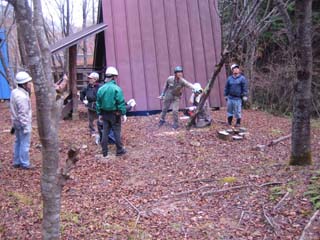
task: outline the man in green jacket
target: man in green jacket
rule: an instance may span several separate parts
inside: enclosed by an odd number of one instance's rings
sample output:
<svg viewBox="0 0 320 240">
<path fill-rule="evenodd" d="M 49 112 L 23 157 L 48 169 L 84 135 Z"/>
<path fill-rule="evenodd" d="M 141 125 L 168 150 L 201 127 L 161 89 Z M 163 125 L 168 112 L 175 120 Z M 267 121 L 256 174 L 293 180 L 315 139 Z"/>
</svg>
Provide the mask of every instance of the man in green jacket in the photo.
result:
<svg viewBox="0 0 320 240">
<path fill-rule="evenodd" d="M 108 67 L 106 71 L 106 76 L 104 85 L 100 87 L 97 93 L 96 106 L 97 114 L 99 115 L 99 119 L 103 121 L 103 131 L 101 144 L 103 157 L 108 157 L 108 135 L 111 128 L 114 133 L 116 148 L 116 156 L 120 156 L 126 153 L 126 152 L 121 141 L 121 115 L 123 118 L 124 123 L 127 119 L 126 114 L 126 107 L 122 89 L 116 84 L 116 80 L 118 76 L 118 72 L 116 68 L 112 67 Z"/>
</svg>

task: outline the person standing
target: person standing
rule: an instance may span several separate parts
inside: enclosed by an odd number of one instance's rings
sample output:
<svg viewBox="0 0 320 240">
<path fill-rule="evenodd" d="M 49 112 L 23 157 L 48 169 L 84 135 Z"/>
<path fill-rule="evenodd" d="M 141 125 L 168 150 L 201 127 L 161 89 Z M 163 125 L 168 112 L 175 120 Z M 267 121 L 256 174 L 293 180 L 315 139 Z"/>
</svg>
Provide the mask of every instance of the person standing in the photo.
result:
<svg viewBox="0 0 320 240">
<path fill-rule="evenodd" d="M 13 161 L 13 167 L 27 170 L 32 169 L 30 162 L 29 152 L 30 146 L 31 135 L 32 127 L 32 113 L 30 96 L 31 94 L 31 82 L 32 78 L 27 72 L 21 71 L 16 74 L 15 80 L 18 86 L 12 91 L 10 99 L 10 108 L 11 112 L 12 126 L 11 133 L 15 134 L 14 152 Z"/>
<path fill-rule="evenodd" d="M 126 104 L 124 98 L 122 89 L 116 84 L 118 73 L 117 69 L 113 67 L 108 67 L 106 70 L 105 84 L 99 88 L 97 95 L 96 109 L 99 116 L 99 119 L 103 121 L 103 131 L 101 144 L 102 148 L 102 153 L 103 157 L 108 157 L 108 136 L 110 129 L 113 131 L 115 140 L 116 148 L 116 156 L 120 156 L 126 153 L 126 152 L 121 141 L 121 118 L 122 116 L 125 123 L 127 119 L 126 114 Z"/>
<path fill-rule="evenodd" d="M 90 134 L 95 134 L 94 120 L 97 118 L 96 107 L 96 98 L 98 90 L 100 86 L 98 82 L 99 78 L 99 74 L 95 72 L 92 72 L 88 77 L 88 85 L 81 90 L 80 95 L 80 99 L 86 106 L 88 110 L 88 119 L 89 123 L 88 127 L 89 127 Z"/>
<path fill-rule="evenodd" d="M 247 80 L 241 72 L 238 64 L 232 64 L 231 67 L 232 75 L 228 77 L 225 87 L 224 94 L 225 98 L 227 102 L 227 113 L 228 125 L 231 126 L 232 124 L 233 117 L 234 115 L 236 119 L 236 123 L 235 127 L 240 127 L 241 123 L 241 116 L 242 100 L 247 102 L 248 96 L 247 98 L 248 92 L 248 87 Z"/>
<path fill-rule="evenodd" d="M 163 102 L 163 106 L 162 111 L 160 116 L 160 120 L 158 126 L 160 127 L 165 123 L 165 119 L 167 112 L 169 109 L 172 104 L 173 118 L 173 129 L 177 129 L 179 126 L 178 120 L 179 118 L 178 113 L 179 109 L 179 105 L 182 93 L 183 88 L 186 87 L 193 89 L 195 89 L 193 85 L 185 79 L 183 77 L 183 69 L 181 66 L 177 66 L 174 70 L 174 76 L 169 76 L 165 83 L 164 89 L 163 90 L 159 98 L 164 100 Z"/>
</svg>

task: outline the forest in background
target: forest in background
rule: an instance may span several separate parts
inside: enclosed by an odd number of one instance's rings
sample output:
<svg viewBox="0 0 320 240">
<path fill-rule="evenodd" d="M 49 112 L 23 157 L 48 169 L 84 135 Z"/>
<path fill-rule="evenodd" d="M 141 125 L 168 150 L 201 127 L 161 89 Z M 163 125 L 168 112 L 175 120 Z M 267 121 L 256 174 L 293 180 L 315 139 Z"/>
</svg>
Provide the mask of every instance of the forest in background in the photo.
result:
<svg viewBox="0 0 320 240">
<path fill-rule="evenodd" d="M 249 31 L 256 26 L 255 24 L 268 15 L 273 14 L 270 18 L 251 33 L 246 39 L 242 40 L 238 47 L 231 55 L 230 61 L 237 62 L 242 65 L 244 73 L 248 78 L 250 83 L 250 94 L 252 107 L 268 111 L 274 114 L 279 114 L 292 115 L 293 89 L 293 80 L 295 77 L 295 64 L 290 56 L 290 46 L 286 34 L 288 30 L 282 20 L 281 15 L 272 13 L 276 1 L 264 1 L 264 6 L 260 8 L 259 12 L 256 17 L 247 27 Z M 320 51 L 319 47 L 320 41 L 320 1 L 313 1 L 313 45 L 313 68 L 312 91 L 312 105 L 311 109 L 313 117 L 320 117 Z M 225 43 L 233 23 L 232 9 L 237 8 L 240 15 L 244 7 L 241 3 L 250 1 L 241 1 L 219 0 L 219 7 L 221 18 L 223 37 L 223 43 Z M 292 20 L 294 19 L 295 0 L 286 1 L 288 12 Z M 228 65 L 226 64 L 227 72 L 230 72 Z"/>
</svg>

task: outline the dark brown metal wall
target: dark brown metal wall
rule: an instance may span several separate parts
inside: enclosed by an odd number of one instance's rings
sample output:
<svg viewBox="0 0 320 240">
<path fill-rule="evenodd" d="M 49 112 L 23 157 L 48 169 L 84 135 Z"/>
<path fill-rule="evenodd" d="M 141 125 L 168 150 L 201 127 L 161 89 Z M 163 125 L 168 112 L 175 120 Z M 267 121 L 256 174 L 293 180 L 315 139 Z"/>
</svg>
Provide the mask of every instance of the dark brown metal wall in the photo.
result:
<svg viewBox="0 0 320 240">
<path fill-rule="evenodd" d="M 221 51 L 221 33 L 216 0 L 103 0 L 103 18 L 108 27 L 105 33 L 107 66 L 116 66 L 119 71 L 119 83 L 124 91 L 126 99 L 133 98 L 137 100 L 137 110 L 157 110 L 161 108 L 160 102 L 157 98 L 161 92 L 165 81 L 172 73 L 175 66 L 180 65 L 184 67 L 185 78 L 192 83 L 199 82 L 204 87 L 211 76 L 215 65 L 219 59 Z M 224 105 L 223 91 L 225 82 L 225 72 L 223 71 L 216 82 L 210 97 L 210 106 L 217 107 Z M 186 106 L 192 90 L 186 89 L 180 107 Z"/>
</svg>

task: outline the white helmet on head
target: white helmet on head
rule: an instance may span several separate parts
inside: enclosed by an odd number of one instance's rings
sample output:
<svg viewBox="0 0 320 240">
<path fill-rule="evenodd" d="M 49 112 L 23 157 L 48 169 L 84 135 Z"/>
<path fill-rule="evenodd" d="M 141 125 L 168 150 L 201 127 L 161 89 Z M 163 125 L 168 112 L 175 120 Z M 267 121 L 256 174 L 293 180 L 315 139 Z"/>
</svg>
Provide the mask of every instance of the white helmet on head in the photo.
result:
<svg viewBox="0 0 320 240">
<path fill-rule="evenodd" d="M 234 68 L 239 68 L 239 65 L 237 64 L 232 64 L 230 68 L 231 68 L 231 70 L 232 72 Z"/>
<path fill-rule="evenodd" d="M 93 72 L 89 74 L 88 77 L 89 78 L 98 80 L 99 78 L 99 74 L 95 72 Z"/>
<path fill-rule="evenodd" d="M 28 82 L 32 80 L 32 78 L 27 72 L 23 71 L 19 72 L 16 75 L 15 79 L 17 84 L 23 84 Z"/>
<path fill-rule="evenodd" d="M 106 77 L 118 76 L 118 72 L 116 68 L 114 67 L 108 67 L 106 70 L 105 75 L 106 73 Z"/>
<path fill-rule="evenodd" d="M 193 84 L 194 89 L 193 87 L 193 92 L 197 93 L 201 93 L 203 90 L 200 84 L 201 83 L 197 83 Z"/>
</svg>

